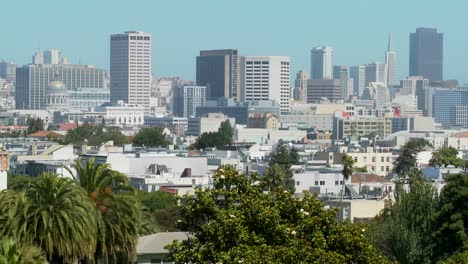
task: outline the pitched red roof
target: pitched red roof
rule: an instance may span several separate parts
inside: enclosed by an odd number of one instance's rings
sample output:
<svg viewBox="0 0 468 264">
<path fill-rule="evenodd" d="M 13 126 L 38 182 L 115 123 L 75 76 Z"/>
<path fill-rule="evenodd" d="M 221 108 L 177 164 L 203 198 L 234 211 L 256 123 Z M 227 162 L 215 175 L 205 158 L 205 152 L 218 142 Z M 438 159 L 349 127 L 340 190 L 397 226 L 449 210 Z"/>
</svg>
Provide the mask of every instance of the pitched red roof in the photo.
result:
<svg viewBox="0 0 468 264">
<path fill-rule="evenodd" d="M 377 182 L 384 183 L 390 183 L 390 181 L 386 179 L 387 178 L 375 174 L 369 173 L 357 173 L 353 175 L 352 174 L 351 181 L 352 183 L 367 182 L 374 182 L 379 183 Z"/>
<path fill-rule="evenodd" d="M 28 135 L 28 137 L 33 138 L 45 138 L 49 136 L 52 137 L 63 137 L 63 135 L 57 133 L 52 131 L 39 131 Z"/>
<path fill-rule="evenodd" d="M 467 138 L 468 136 L 468 131 L 464 131 L 466 132 L 460 132 L 453 135 L 452 137 Z"/>
<path fill-rule="evenodd" d="M 68 131 L 74 129 L 78 127 L 78 124 L 74 123 L 60 123 L 59 126 L 59 130 L 62 131 Z"/>
</svg>

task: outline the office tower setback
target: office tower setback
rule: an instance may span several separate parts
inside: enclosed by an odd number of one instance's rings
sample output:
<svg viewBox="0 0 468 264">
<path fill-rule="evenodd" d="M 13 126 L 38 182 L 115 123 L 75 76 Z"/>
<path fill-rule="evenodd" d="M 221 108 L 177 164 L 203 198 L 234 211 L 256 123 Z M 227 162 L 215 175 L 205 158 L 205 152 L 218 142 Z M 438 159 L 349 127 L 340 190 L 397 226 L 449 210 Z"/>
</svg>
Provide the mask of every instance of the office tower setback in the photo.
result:
<svg viewBox="0 0 468 264">
<path fill-rule="evenodd" d="M 260 101 L 273 100 L 279 102 L 281 112 L 285 113 L 290 111 L 289 103 L 290 101 L 290 61 L 289 57 L 275 56 L 248 56 L 244 57 L 241 57 L 241 86 L 242 99 L 245 101 Z"/>
<path fill-rule="evenodd" d="M 377 62 L 373 62 L 368 64 L 367 64 L 365 68 L 365 86 L 367 86 L 372 82 L 381 82 L 385 84 L 386 86 L 387 82 L 387 73 L 386 64 Z"/>
<path fill-rule="evenodd" d="M 239 81 L 240 79 L 238 51 L 235 49 L 227 49 L 223 50 L 210 50 L 200 51 L 200 55 L 196 59 L 196 81 L 197 85 L 206 86 L 207 88 L 207 100 L 216 100 L 221 97 L 239 100 L 240 92 L 240 86 Z"/>
<path fill-rule="evenodd" d="M 341 88 L 341 98 L 343 99 L 347 99 L 350 94 L 348 94 L 348 67 L 346 66 L 337 65 L 333 67 L 333 79 L 340 80 Z"/>
<path fill-rule="evenodd" d="M 306 71 L 302 70 L 296 74 L 295 85 L 293 93 L 293 97 L 294 101 L 296 101 L 304 103 L 307 101 L 307 85 L 308 75 Z"/>
<path fill-rule="evenodd" d="M 341 84 L 340 80 L 330 79 L 318 79 L 316 80 L 309 80 L 307 84 L 307 103 L 318 103 L 324 100 L 329 100 L 330 102 L 334 102 L 338 101 L 342 99 L 341 88 Z"/>
<path fill-rule="evenodd" d="M 116 103 L 120 100 L 128 104 L 143 106 L 148 113 L 150 106 L 151 84 L 151 36 L 147 33 L 139 31 L 129 31 L 122 34 L 117 34 L 111 35 L 110 42 L 110 97 L 111 103 Z"/>
<path fill-rule="evenodd" d="M 205 106 L 206 100 L 206 86 L 178 86 L 174 88 L 173 95 L 173 115 L 180 117 L 196 117 L 196 111 L 197 107 Z"/>
<path fill-rule="evenodd" d="M 389 33 L 388 47 L 385 56 L 385 62 L 387 70 L 387 79 L 386 81 L 388 86 L 393 86 L 398 84 L 397 75 L 396 53 L 397 52 L 393 51 L 392 40 L 392 33 Z"/>
<path fill-rule="evenodd" d="M 365 65 L 358 65 L 354 66 L 350 66 L 350 76 L 353 80 L 354 94 L 356 96 L 362 96 L 364 90 L 367 84 L 366 83 L 365 77 L 366 67 Z"/>
<path fill-rule="evenodd" d="M 415 33 L 410 33 L 410 51 L 409 74 L 411 76 L 418 76 L 420 75 L 432 81 L 439 81 L 443 80 L 443 33 L 438 33 L 436 28 L 417 28 Z"/>
<path fill-rule="evenodd" d="M 46 106 L 46 94 L 50 83 L 55 80 L 62 81 L 68 90 L 77 90 L 81 88 L 95 88 L 102 89 L 106 87 L 106 72 L 93 66 L 85 65 L 77 65 L 49 64 L 37 65 L 31 64 L 17 68 L 16 73 L 16 87 L 15 100 L 17 109 L 26 109 L 43 110 Z"/>
<path fill-rule="evenodd" d="M 333 66 L 333 49 L 330 47 L 318 46 L 311 49 L 311 72 L 310 79 L 331 79 L 333 74 L 332 70 Z"/>
</svg>

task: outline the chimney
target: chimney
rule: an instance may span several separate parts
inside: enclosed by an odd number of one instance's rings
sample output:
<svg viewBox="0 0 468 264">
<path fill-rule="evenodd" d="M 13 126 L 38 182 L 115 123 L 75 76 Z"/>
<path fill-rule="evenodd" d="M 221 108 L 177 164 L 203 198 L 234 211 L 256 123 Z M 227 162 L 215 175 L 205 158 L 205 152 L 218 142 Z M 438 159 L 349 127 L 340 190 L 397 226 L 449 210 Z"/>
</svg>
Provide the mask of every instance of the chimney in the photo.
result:
<svg viewBox="0 0 468 264">
<path fill-rule="evenodd" d="M 37 144 L 38 143 L 34 142 L 33 143 L 31 146 L 31 155 L 35 156 L 38 155 L 37 150 Z"/>
</svg>

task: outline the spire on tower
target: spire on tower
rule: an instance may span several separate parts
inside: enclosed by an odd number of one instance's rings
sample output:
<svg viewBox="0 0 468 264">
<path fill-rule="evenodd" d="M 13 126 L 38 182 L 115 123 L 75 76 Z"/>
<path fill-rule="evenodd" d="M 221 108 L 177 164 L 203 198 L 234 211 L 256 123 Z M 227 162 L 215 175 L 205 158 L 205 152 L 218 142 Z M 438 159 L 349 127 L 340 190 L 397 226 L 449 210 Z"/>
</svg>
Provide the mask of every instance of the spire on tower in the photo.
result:
<svg viewBox="0 0 468 264">
<path fill-rule="evenodd" d="M 392 51 L 393 47 L 392 46 L 392 34 L 390 31 L 389 35 L 388 44 L 388 50 L 386 51 Z"/>
</svg>

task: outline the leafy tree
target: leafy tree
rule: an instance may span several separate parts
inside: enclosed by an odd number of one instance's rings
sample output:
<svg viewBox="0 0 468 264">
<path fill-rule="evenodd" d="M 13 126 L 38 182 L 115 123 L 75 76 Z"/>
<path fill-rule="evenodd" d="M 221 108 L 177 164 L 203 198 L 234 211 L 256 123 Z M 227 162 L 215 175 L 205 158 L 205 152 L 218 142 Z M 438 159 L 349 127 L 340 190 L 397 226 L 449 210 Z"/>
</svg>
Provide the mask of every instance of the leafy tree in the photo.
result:
<svg viewBox="0 0 468 264">
<path fill-rule="evenodd" d="M 27 130 L 27 134 L 31 134 L 36 132 L 41 131 L 44 129 L 44 122 L 41 118 L 37 117 L 38 118 L 28 118 L 27 121 L 27 126 L 28 126 Z"/>
<path fill-rule="evenodd" d="M 44 253 L 38 248 L 24 245 L 20 245 L 16 240 L 4 238 L 0 240 L 0 264 L 41 264 L 45 263 Z"/>
<path fill-rule="evenodd" d="M 179 208 L 176 204 L 171 206 L 163 209 L 158 210 L 154 215 L 158 228 L 161 232 L 165 232 L 169 231 L 170 232 L 179 230 L 176 225 L 177 221 L 180 219 L 180 215 Z"/>
<path fill-rule="evenodd" d="M 365 238 L 361 227 L 347 223 L 339 223 L 336 218 L 336 210 L 326 210 L 323 205 L 316 197 L 306 193 L 303 198 L 298 198 L 278 187 L 275 192 L 264 192 L 260 186 L 253 184 L 252 180 L 244 175 L 239 175 L 235 168 L 226 166 L 218 170 L 214 178 L 214 189 L 197 189 L 194 196 L 185 196 L 185 203 L 180 207 L 181 219 L 177 224 L 183 230 L 189 231 L 190 235 L 186 241 L 176 241 L 167 247 L 176 263 L 389 263 L 386 259 L 378 255 L 376 250 Z"/>
<path fill-rule="evenodd" d="M 465 251 L 457 253 L 451 256 L 447 259 L 443 261 L 438 262 L 438 264 L 457 264 L 468 263 L 468 252 L 466 249 Z"/>
<path fill-rule="evenodd" d="M 234 128 L 229 124 L 231 123 L 227 120 L 223 121 L 217 131 L 218 132 L 206 132 L 200 135 L 200 137 L 196 139 L 195 143 L 192 146 L 192 148 L 197 149 L 205 149 L 208 147 L 215 147 L 219 148 L 228 145 L 232 145 L 233 141 L 234 132 Z"/>
<path fill-rule="evenodd" d="M 176 197 L 172 194 L 165 192 L 160 191 L 152 192 L 138 191 L 137 196 L 141 204 L 148 208 L 150 212 L 155 212 L 159 210 L 167 208 L 176 205 L 177 201 Z"/>
<path fill-rule="evenodd" d="M 83 188 L 98 211 L 99 215 L 96 225 L 98 231 L 97 238 L 97 250 L 94 258 L 98 260 L 103 258 L 116 259 L 120 253 L 133 259 L 136 253 L 136 244 L 141 225 L 141 209 L 137 202 L 136 195 L 133 188 L 129 184 L 129 180 L 127 176 L 114 170 L 110 169 L 109 164 L 95 164 L 95 160 L 91 158 L 84 165 L 82 159 L 77 159 L 74 165 L 77 175 L 78 185 Z"/>
<path fill-rule="evenodd" d="M 436 226 L 434 236 L 436 244 L 435 251 L 435 257 L 438 259 L 442 259 L 455 253 L 468 250 L 468 236 L 467 232 L 468 228 L 468 174 L 448 175 L 447 183 L 442 190 L 440 195 L 440 199 L 437 212 L 435 217 L 436 221 Z"/>
<path fill-rule="evenodd" d="M 72 263 L 84 258 L 93 259 L 93 254 L 96 249 L 96 212 L 83 190 L 77 186 L 69 179 L 50 174 L 42 174 L 37 181 L 31 183 L 30 188 L 17 194 L 8 214 L 5 227 L 1 235 L 18 239 L 19 244 L 30 245 L 36 245 L 43 250 L 49 263 Z M 14 195 L 10 193 L 10 202 Z"/>
<path fill-rule="evenodd" d="M 340 200 L 340 210 L 343 211 L 342 203 L 344 194 L 345 192 L 344 188 L 345 186 L 345 181 L 349 179 L 352 176 L 353 170 L 354 161 L 352 157 L 346 154 L 342 156 L 342 163 L 343 167 L 342 171 L 343 179 L 342 184 L 342 188 Z M 341 216 L 343 214 L 340 214 L 340 218 Z"/>
<path fill-rule="evenodd" d="M 364 173 L 368 172 L 367 167 L 365 166 L 361 167 L 353 167 L 354 172 L 357 172 Z"/>
<path fill-rule="evenodd" d="M 268 189 L 269 190 L 273 190 L 277 187 L 282 186 L 287 190 L 293 193 L 295 192 L 295 183 L 293 177 L 293 171 L 291 170 L 291 166 L 299 163 L 299 156 L 295 148 L 290 148 L 284 141 L 280 140 L 272 152 L 269 157 L 269 168 L 265 171 L 264 176 L 262 180 Z"/>
<path fill-rule="evenodd" d="M 437 197 L 437 192 L 432 186 L 430 182 L 426 182 L 419 170 L 413 169 L 410 173 L 409 177 L 411 180 L 406 189 L 403 184 L 398 184 L 396 191 L 396 202 L 390 207 L 389 214 L 383 222 L 385 230 L 385 247 L 380 249 L 385 250 L 387 254 L 401 263 L 409 264 L 424 263 L 432 263 L 434 246 L 431 242 L 432 232 L 434 228 L 433 217 L 436 211 Z"/>
<path fill-rule="evenodd" d="M 458 157 L 458 150 L 452 147 L 444 147 L 439 150 L 432 153 L 432 157 L 429 162 L 430 167 L 431 166 L 442 167 L 446 167 L 450 165 L 452 165 L 456 167 L 460 167 L 463 166 L 464 162 L 461 158 Z"/>
<path fill-rule="evenodd" d="M 171 143 L 166 139 L 166 137 L 164 133 L 164 128 L 160 127 L 154 127 L 152 128 L 144 128 L 138 132 L 135 136 L 133 140 L 133 144 L 137 146 L 156 147 L 164 147 Z"/>
<path fill-rule="evenodd" d="M 402 148 L 401 153 L 397 159 L 395 165 L 394 170 L 398 175 L 403 176 L 407 174 L 414 168 L 416 168 L 417 164 L 417 154 L 422 151 L 426 147 L 431 145 L 427 140 L 423 139 L 413 139 L 406 143 Z"/>
<path fill-rule="evenodd" d="M 90 124 L 84 124 L 74 129 L 68 131 L 64 139 L 59 143 L 68 144 L 72 144 L 77 145 L 82 144 L 84 140 L 87 140 L 89 145 L 95 146 L 100 145 L 108 141 L 113 141 L 115 145 L 120 145 L 128 143 L 126 136 L 124 135 L 119 127 L 108 127 L 106 128 L 101 125 L 97 126 Z"/>
</svg>

